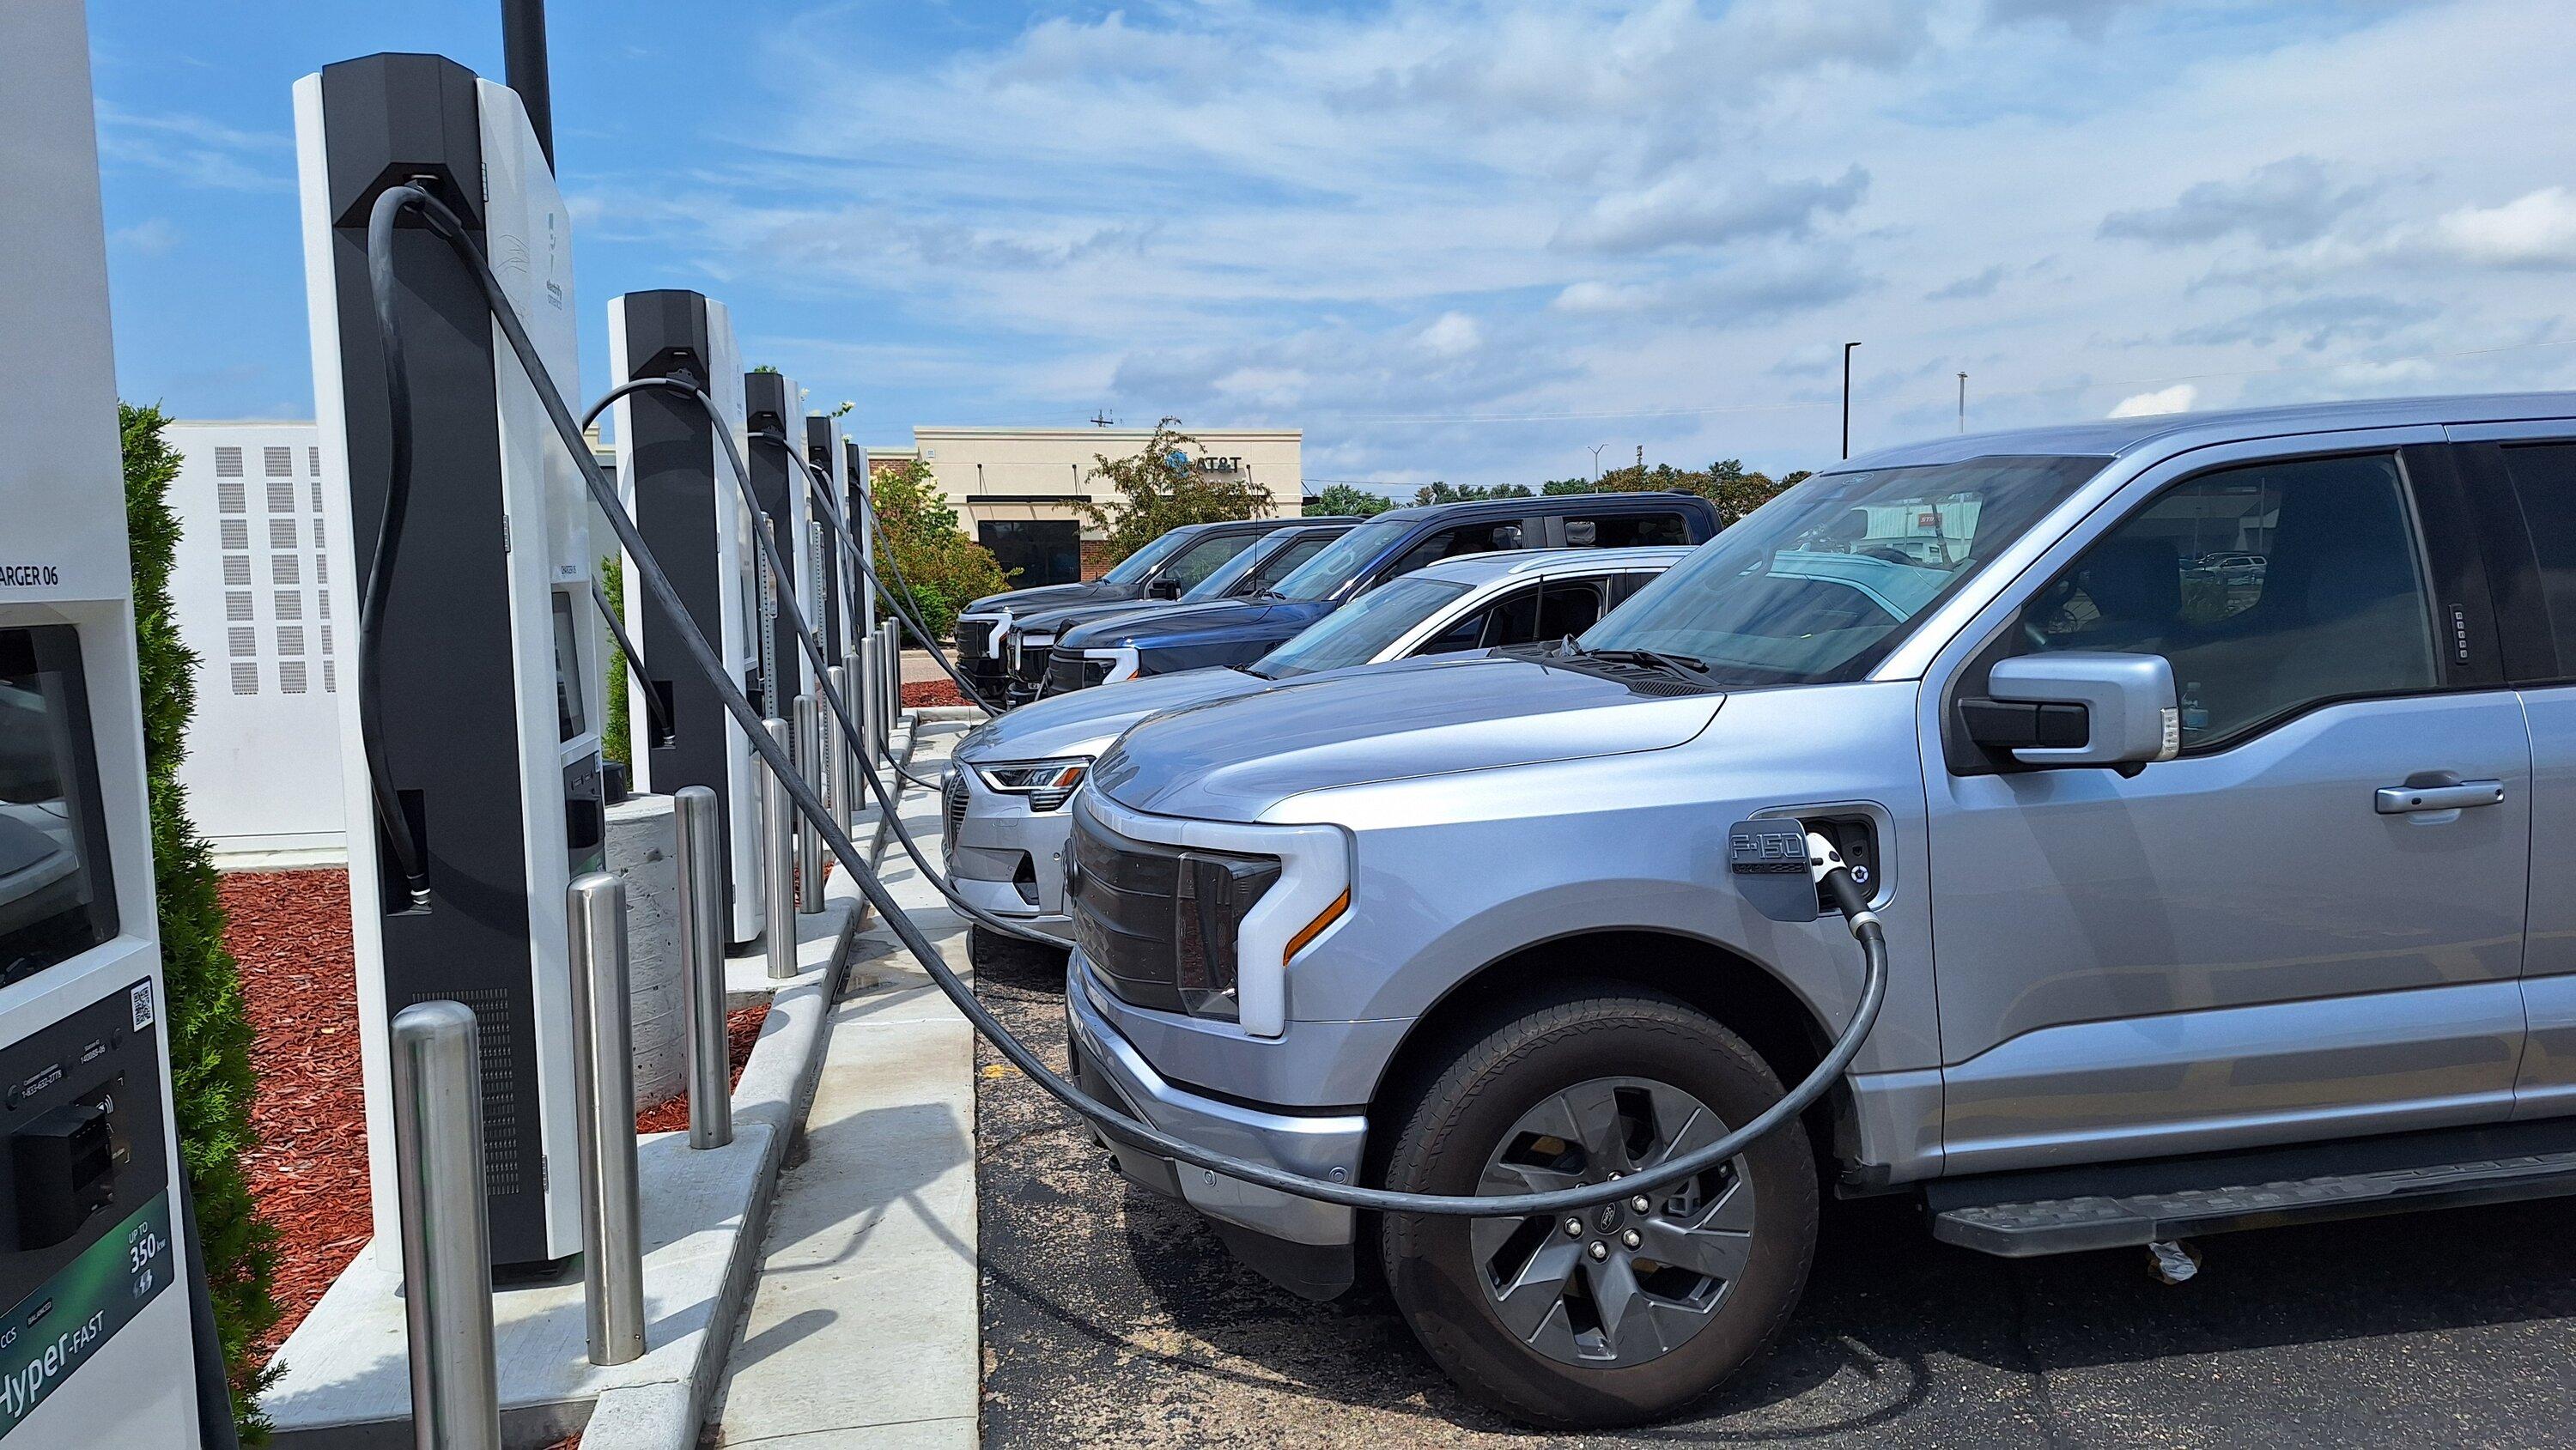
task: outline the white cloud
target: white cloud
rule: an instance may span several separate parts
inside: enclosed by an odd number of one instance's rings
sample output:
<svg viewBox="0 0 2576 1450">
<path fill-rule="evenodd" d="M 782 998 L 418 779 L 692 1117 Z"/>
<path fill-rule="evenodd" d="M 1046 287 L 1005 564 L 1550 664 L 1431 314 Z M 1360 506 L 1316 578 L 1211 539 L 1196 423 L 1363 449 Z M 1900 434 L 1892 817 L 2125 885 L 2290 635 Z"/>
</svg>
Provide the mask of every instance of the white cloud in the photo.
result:
<svg viewBox="0 0 2576 1450">
<path fill-rule="evenodd" d="M 2114 405 L 2107 415 L 2111 418 L 2126 418 L 2185 412 L 2191 409 L 2199 395 L 2195 384 L 2181 383 L 2157 390 L 2130 395 Z"/>
<path fill-rule="evenodd" d="M 176 248 L 181 239 L 180 229 L 167 218 L 155 216 L 111 232 L 109 240 L 118 246 L 146 256 L 164 255 Z"/>
<path fill-rule="evenodd" d="M 2464 207 L 2441 216 L 2434 233 L 2447 250 L 2463 260 L 2499 267 L 2552 268 L 2576 267 L 2576 194 L 2559 184 L 2530 192 L 2498 207 Z"/>
<path fill-rule="evenodd" d="M 1473 351 L 1482 343 L 1482 332 L 1475 319 L 1461 312 L 1451 311 L 1444 314 L 1417 335 L 1417 341 L 1428 351 L 1443 357 L 1454 357 Z"/>
</svg>

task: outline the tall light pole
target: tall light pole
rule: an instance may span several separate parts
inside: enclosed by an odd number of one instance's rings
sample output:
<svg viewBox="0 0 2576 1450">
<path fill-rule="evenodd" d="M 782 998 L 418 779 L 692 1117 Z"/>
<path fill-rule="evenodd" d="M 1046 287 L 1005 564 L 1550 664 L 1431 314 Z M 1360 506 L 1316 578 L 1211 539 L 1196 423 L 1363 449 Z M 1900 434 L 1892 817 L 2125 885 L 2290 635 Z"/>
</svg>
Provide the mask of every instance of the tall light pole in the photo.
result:
<svg viewBox="0 0 2576 1450">
<path fill-rule="evenodd" d="M 1590 450 L 1592 457 L 1592 481 L 1597 485 L 1599 474 L 1599 458 L 1602 450 L 1611 445 L 1607 443 L 1592 446 Z"/>
<path fill-rule="evenodd" d="M 1852 352 L 1861 344 L 1857 342 L 1846 342 L 1843 346 L 1843 381 L 1841 457 L 1847 460 L 1849 456 L 1850 413 L 1851 391 L 1851 366 Z"/>
<path fill-rule="evenodd" d="M 1958 432 L 1964 434 L 1964 414 L 1968 375 L 1964 370 L 1957 373 L 1958 383 Z"/>
</svg>

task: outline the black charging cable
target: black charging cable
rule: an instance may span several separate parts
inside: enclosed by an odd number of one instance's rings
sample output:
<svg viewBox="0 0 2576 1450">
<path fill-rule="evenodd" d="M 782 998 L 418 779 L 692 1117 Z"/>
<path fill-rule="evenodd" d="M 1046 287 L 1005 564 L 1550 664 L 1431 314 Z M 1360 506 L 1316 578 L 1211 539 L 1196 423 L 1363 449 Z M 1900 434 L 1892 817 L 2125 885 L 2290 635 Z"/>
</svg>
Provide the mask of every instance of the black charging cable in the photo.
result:
<svg viewBox="0 0 2576 1450">
<path fill-rule="evenodd" d="M 1815 1068 L 1761 1114 L 1702 1149 L 1621 1179 L 1573 1189 L 1497 1196 L 1418 1194 L 1329 1182 L 1215 1151 L 1165 1132 L 1115 1106 L 1101 1103 L 1051 1069 L 984 1007 L 869 867 L 725 669 L 722 659 L 685 613 L 676 589 L 647 549 L 614 486 L 591 455 L 581 430 L 478 246 L 452 211 L 419 187 L 405 185 L 388 190 L 394 208 L 417 207 L 467 266 L 599 508 L 634 564 L 638 580 L 682 626 L 675 633 L 802 813 L 847 867 L 854 884 L 954 1005 L 1014 1065 L 1067 1107 L 1105 1130 L 1162 1156 L 1284 1194 L 1368 1211 L 1487 1218 L 1551 1215 L 1599 1206 L 1696 1177 L 1731 1160 L 1814 1104 L 1847 1069 L 1876 1021 L 1888 988 L 1884 930 L 1846 868 L 1816 864 L 1825 890 L 1845 912 L 1850 932 L 1863 951 L 1863 980 L 1853 1017 Z M 379 307 L 387 347 L 398 347 L 390 307 Z"/>
</svg>

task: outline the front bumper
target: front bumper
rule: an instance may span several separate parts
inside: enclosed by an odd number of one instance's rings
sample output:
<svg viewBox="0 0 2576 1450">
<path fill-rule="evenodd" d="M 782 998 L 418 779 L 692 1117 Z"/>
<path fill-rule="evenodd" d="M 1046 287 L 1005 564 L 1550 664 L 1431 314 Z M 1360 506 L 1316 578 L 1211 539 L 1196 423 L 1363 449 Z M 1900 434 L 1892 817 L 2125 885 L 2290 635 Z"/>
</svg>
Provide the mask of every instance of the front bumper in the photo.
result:
<svg viewBox="0 0 2576 1450">
<path fill-rule="evenodd" d="M 1069 958 L 1066 991 L 1068 1029 L 1077 1080 L 1090 1094 L 1118 1104 L 1163 1132 L 1232 1156 L 1335 1182 L 1357 1182 L 1362 1165 L 1367 1119 L 1360 1113 L 1285 1113 L 1217 1100 L 1176 1086 L 1163 1078 L 1104 1016 L 1087 960 L 1077 948 Z M 1282 1286 L 1312 1298 L 1333 1298 L 1352 1282 L 1356 1212 L 1279 1192 L 1166 1158 L 1114 1134 L 1102 1133 L 1122 1174 L 1150 1190 L 1184 1201 L 1214 1222 L 1230 1252 Z"/>
<path fill-rule="evenodd" d="M 1064 862 L 1071 831 L 1070 805 L 1046 812 L 1031 811 L 1025 799 L 989 790 L 968 764 L 954 766 L 946 791 L 964 790 L 964 808 L 943 841 L 948 872 L 958 895 L 990 914 L 1030 926 L 1070 947 L 1073 929 L 1066 905 Z M 953 800 L 942 804 L 954 813 Z"/>
</svg>

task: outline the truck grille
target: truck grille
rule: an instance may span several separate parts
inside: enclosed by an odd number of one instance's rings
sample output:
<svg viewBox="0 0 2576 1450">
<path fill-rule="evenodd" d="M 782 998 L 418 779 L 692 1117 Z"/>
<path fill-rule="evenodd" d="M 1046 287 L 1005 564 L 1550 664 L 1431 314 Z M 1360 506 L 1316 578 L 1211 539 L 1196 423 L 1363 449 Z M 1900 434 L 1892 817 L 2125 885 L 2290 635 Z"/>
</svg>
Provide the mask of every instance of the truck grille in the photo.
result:
<svg viewBox="0 0 2576 1450">
<path fill-rule="evenodd" d="M 1169 1011 L 1183 1010 L 1178 984 L 1173 903 L 1179 881 L 1180 850 L 1116 836 L 1091 819 L 1087 811 L 1076 811 L 1072 836 L 1068 896 L 1076 941 L 1114 995 L 1136 1006 Z"/>
<path fill-rule="evenodd" d="M 1013 674 L 1020 683 L 1035 687 L 1045 680 L 1048 674 L 1052 653 L 1051 646 L 1034 644 L 1021 641 L 1013 645 Z"/>
<path fill-rule="evenodd" d="M 952 641 L 956 655 L 962 660 L 982 659 L 987 657 L 995 620 L 960 618 L 956 624 Z"/>
<path fill-rule="evenodd" d="M 1102 683 L 1113 661 L 1087 658 L 1079 654 L 1055 654 L 1049 659 L 1044 675 L 1044 693 L 1050 695 L 1075 691 Z"/>
</svg>

